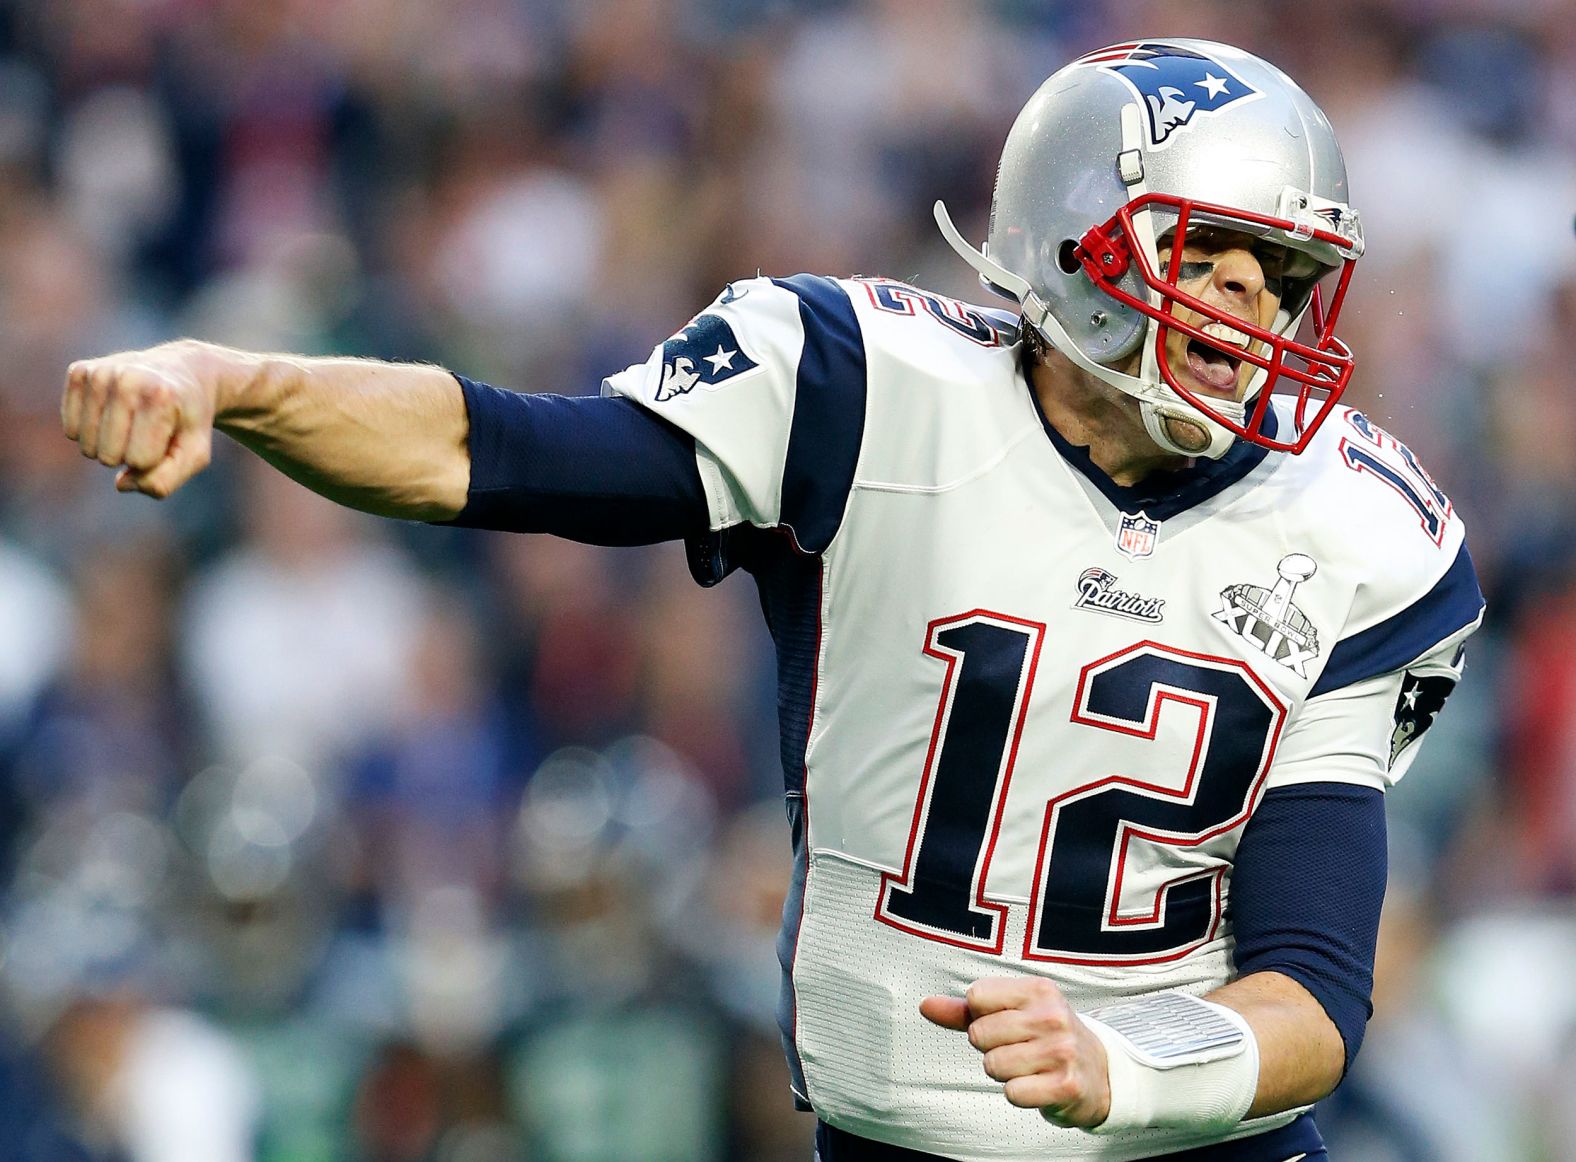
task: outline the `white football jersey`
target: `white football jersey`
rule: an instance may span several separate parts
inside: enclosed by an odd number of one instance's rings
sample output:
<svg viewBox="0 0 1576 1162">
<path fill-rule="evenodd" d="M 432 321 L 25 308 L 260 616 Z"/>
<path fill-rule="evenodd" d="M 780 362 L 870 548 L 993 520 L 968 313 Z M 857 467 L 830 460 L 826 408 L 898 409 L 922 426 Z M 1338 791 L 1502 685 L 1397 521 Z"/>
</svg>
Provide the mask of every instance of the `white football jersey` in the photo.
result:
<svg viewBox="0 0 1576 1162">
<path fill-rule="evenodd" d="M 797 278 L 739 281 L 646 362 L 608 379 L 603 390 L 632 398 L 694 436 L 716 537 L 691 553 L 703 581 L 741 563 L 755 573 L 779 652 L 784 762 L 800 860 L 781 945 L 788 982 L 782 1014 L 797 1088 L 824 1121 L 859 1135 L 961 1160 L 1131 1159 L 1219 1140 L 1166 1129 L 1100 1137 L 1056 1126 L 1007 1102 L 963 1036 L 928 1024 L 916 1007 L 930 993 L 956 995 L 984 975 L 1049 976 L 1080 1010 L 1165 987 L 1205 994 L 1233 976 L 1228 908 L 1236 843 L 1267 788 L 1321 780 L 1386 788 L 1404 773 L 1460 667 L 1461 646 L 1483 609 L 1459 519 L 1409 451 L 1358 413 L 1340 408 L 1300 457 L 1239 443 L 1224 459 L 1119 488 L 1044 422 L 1024 374 L 1013 321 L 890 280 Z M 1289 1123 L 1292 1112 L 1242 1124 L 1229 1138 Z"/>
</svg>

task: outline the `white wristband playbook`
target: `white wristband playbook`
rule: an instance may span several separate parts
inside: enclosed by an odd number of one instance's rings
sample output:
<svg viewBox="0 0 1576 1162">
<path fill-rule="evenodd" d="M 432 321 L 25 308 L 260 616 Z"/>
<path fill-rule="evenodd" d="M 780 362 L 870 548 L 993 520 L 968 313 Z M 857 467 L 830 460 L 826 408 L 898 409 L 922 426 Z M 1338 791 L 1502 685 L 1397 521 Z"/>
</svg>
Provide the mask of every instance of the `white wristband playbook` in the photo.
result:
<svg viewBox="0 0 1576 1162">
<path fill-rule="evenodd" d="M 1224 1130 L 1240 1123 L 1256 1094 L 1260 1055 L 1252 1030 L 1239 1014 L 1224 1006 L 1179 992 L 1165 991 L 1103 1007 L 1080 1015 L 1087 1027 L 1099 1037 L 1107 1052 L 1111 1102 L 1109 1116 L 1090 1133 L 1109 1134 L 1149 1127 Z"/>
</svg>

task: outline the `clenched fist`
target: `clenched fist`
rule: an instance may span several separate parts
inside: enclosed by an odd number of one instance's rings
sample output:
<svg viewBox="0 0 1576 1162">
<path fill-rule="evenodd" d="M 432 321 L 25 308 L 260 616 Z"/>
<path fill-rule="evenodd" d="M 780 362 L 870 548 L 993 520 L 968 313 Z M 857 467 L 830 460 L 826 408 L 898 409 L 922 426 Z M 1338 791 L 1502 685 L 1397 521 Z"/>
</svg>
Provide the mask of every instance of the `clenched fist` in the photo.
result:
<svg viewBox="0 0 1576 1162">
<path fill-rule="evenodd" d="M 120 470 L 115 481 L 118 491 L 135 491 L 159 498 L 166 497 L 209 463 L 217 401 L 225 364 L 224 349 L 192 340 L 180 340 L 144 350 L 119 353 L 70 364 L 60 412 L 66 436 L 78 442 L 83 455 Z"/>
<path fill-rule="evenodd" d="M 441 367 L 354 358 L 253 353 L 193 340 L 180 340 L 152 348 L 79 361 L 70 366 L 61 410 L 64 429 L 87 456 L 117 469 L 116 488 L 163 498 L 209 464 L 215 427 L 305 486 L 335 502 L 380 515 L 412 520 L 448 520 L 467 504 L 470 474 L 468 413 L 459 380 Z"/>
<path fill-rule="evenodd" d="M 1006 1100 L 1019 1107 L 1040 1109 L 1048 1120 L 1067 1127 L 1092 1128 L 1101 1124 L 1110 1112 L 1110 1092 L 1105 1047 L 1076 1014 L 1053 982 L 1033 978 L 986 978 L 971 984 L 964 998 L 933 996 L 925 998 L 919 1006 L 924 1017 L 943 1027 L 967 1033 L 970 1043 L 983 1054 L 982 1067 L 991 1078 L 1005 1083 Z"/>
</svg>

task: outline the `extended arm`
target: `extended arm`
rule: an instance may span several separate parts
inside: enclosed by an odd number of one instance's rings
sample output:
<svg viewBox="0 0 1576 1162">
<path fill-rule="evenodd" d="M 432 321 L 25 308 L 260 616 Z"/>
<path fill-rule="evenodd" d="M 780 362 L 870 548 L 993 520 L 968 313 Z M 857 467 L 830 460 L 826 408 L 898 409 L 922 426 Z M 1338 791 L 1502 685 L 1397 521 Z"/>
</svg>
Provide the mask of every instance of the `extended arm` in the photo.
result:
<svg viewBox="0 0 1576 1162">
<path fill-rule="evenodd" d="M 691 437 L 628 399 L 519 394 L 456 377 L 441 369 L 355 359 L 257 355 L 185 341 L 72 364 L 62 407 L 64 427 L 85 454 L 120 469 L 116 486 L 163 498 L 208 463 L 212 429 L 223 430 L 297 480 L 330 499 L 377 514 L 523 532 L 546 532 L 596 544 L 643 544 L 691 536 L 708 529 L 708 510 Z"/>
<path fill-rule="evenodd" d="M 62 424 L 86 455 L 118 469 L 117 488 L 166 497 L 210 462 L 212 430 L 223 431 L 302 483 L 337 502 L 380 515 L 428 520 L 451 519 L 465 507 L 469 477 L 468 420 L 460 385 L 448 371 L 432 366 L 389 364 L 371 360 L 252 354 L 188 339 L 144 350 L 73 362 L 62 401 Z"/>
</svg>

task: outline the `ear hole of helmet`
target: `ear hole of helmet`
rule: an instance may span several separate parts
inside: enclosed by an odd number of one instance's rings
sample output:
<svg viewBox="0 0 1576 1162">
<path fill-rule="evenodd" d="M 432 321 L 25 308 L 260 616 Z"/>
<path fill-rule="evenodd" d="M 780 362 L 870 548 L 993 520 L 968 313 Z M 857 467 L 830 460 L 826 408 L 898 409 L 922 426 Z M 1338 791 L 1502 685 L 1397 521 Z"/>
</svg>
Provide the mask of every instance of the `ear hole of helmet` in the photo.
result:
<svg viewBox="0 0 1576 1162">
<path fill-rule="evenodd" d="M 1081 269 L 1081 265 L 1076 254 L 1078 242 L 1073 239 L 1065 239 L 1057 250 L 1057 263 L 1059 268 L 1064 274 L 1071 275 L 1077 274 Z"/>
</svg>

